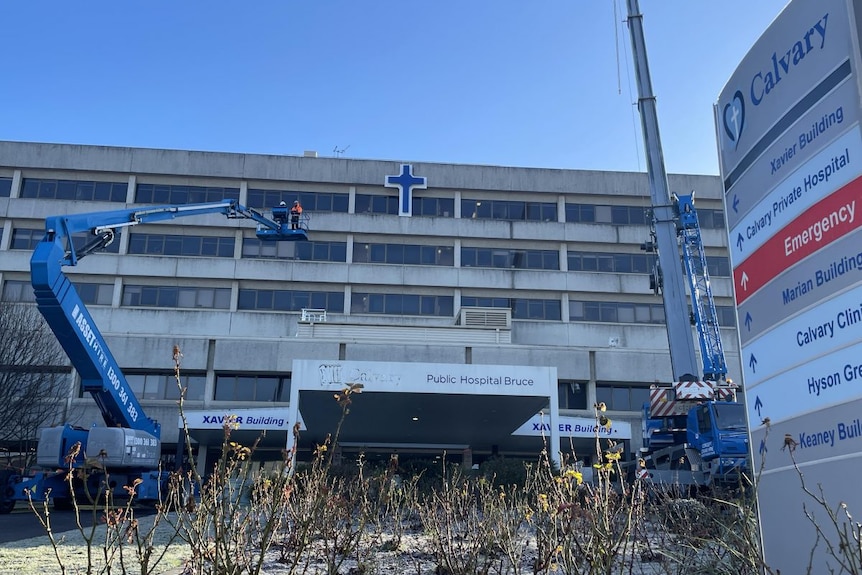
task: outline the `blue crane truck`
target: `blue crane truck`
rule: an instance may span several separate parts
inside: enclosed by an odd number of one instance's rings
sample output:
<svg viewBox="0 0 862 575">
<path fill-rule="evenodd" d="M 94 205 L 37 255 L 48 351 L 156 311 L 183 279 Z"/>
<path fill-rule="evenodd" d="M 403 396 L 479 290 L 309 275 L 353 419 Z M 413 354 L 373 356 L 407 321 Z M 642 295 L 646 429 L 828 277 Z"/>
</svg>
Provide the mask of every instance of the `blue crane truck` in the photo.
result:
<svg viewBox="0 0 862 575">
<path fill-rule="evenodd" d="M 672 196 L 683 266 L 675 265 L 673 270 L 684 269 L 691 297 L 690 321 L 696 326 L 704 377 L 698 378 L 689 373 L 680 374 L 675 383 L 651 385 L 650 400 L 644 404 L 642 424 L 643 436 L 642 458 L 646 464 L 646 472 L 654 482 L 677 485 L 735 484 L 747 468 L 749 445 L 744 406 L 737 401 L 737 387 L 727 376 L 727 369 L 700 231 L 692 195 Z"/>
<path fill-rule="evenodd" d="M 657 251 L 658 258 L 650 279 L 654 292 L 662 295 L 674 383 L 653 385 L 650 391 L 650 401 L 643 406 L 643 444 L 641 458 L 646 466 L 638 466 L 638 476 L 662 483 L 693 486 L 709 485 L 719 481 L 736 481 L 748 466 L 749 442 L 743 405 L 736 401 L 736 386 L 727 377 L 727 370 L 699 224 L 694 204 L 694 194 L 683 196 L 669 193 L 643 31 L 642 15 L 637 0 L 627 0 L 628 20 L 639 96 L 638 103 L 645 147 L 652 208 L 651 240 L 641 247 L 649 251 Z M 702 379 L 695 376 L 699 371 L 691 330 L 692 323 L 696 328 L 702 364 Z"/>
<path fill-rule="evenodd" d="M 218 202 L 182 205 L 166 205 L 50 217 L 45 220 L 46 232 L 31 257 L 31 280 L 38 308 L 80 377 L 82 390 L 91 393 L 100 411 L 105 425 L 84 428 L 69 424 L 41 430 L 36 457 L 37 466 L 49 470 L 27 475 L 10 470 L 0 471 L 0 513 L 9 513 L 18 501 L 52 502 L 56 508 L 70 507 L 74 498 L 84 503 L 110 489 L 118 498 L 125 495 L 124 487 L 140 479 L 135 496 L 140 501 L 156 501 L 163 492 L 168 474 L 160 468 L 161 444 L 161 424 L 148 417 L 132 390 L 92 317 L 62 268 L 76 266 L 83 257 L 107 247 L 114 239 L 117 230 L 130 226 L 204 214 L 221 214 L 230 219 L 250 219 L 257 223 L 256 237 L 266 241 L 307 241 L 307 213 L 295 230 L 290 222 L 288 208 L 283 205 L 272 208 L 272 218 L 230 199 Z M 74 474 L 80 468 L 86 468 L 88 473 Z"/>
</svg>

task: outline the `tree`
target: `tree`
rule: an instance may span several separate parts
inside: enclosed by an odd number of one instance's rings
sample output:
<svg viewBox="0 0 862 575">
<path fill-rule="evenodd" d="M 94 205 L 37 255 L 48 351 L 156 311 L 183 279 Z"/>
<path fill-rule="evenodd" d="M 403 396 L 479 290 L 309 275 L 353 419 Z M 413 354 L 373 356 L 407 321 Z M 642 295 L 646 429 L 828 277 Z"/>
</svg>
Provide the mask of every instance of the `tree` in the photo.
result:
<svg viewBox="0 0 862 575">
<path fill-rule="evenodd" d="M 24 454 L 29 454 L 38 437 L 39 429 L 59 424 L 63 416 L 65 401 L 68 396 L 69 370 L 64 353 L 36 307 L 33 303 L 0 302 L 0 446 Z M 25 457 L 24 465 L 32 464 L 32 457 Z"/>
</svg>

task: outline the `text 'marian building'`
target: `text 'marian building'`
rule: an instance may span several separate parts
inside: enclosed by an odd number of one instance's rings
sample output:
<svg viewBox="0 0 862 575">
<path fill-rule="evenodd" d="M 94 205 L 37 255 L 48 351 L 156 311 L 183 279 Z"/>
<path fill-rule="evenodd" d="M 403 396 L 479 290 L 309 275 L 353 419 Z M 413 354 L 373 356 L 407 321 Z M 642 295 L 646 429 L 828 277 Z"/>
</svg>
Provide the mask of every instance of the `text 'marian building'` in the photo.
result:
<svg viewBox="0 0 862 575">
<path fill-rule="evenodd" d="M 307 218 L 308 242 L 261 242 L 253 221 L 208 215 L 126 228 L 104 253 L 92 255 L 67 270 L 148 416 L 162 422 L 165 461 L 170 462 L 178 436 L 178 389 L 173 376 L 173 345 L 182 349 L 181 375 L 192 434 L 211 462 L 220 448 L 224 416 L 236 415 L 246 439 L 267 430 L 264 446 L 277 458 L 295 420 L 302 425 L 300 453 L 307 453 L 336 428 L 341 412 L 332 394 L 354 383 L 362 383 L 339 438 L 343 455 L 400 453 L 478 463 L 493 454 L 535 457 L 547 440 L 589 462 L 595 451 L 594 403 L 605 402 L 612 426 L 600 432 L 635 452 L 641 445 L 640 411 L 651 383 L 672 381 L 662 302 L 649 285 L 656 255 L 640 250 L 650 233 L 650 196 L 647 174 L 327 158 L 315 155 L 279 156 L 8 142 L 0 142 L 0 282 L 4 301 L 33 301 L 28 263 L 49 216 L 123 209 L 139 205 L 204 203 L 231 198 L 268 216 L 271 207 L 300 200 Z M 697 194 L 697 206 L 731 377 L 740 372 L 720 183 L 718 176 L 669 175 L 670 191 Z M 75 370 L 68 367 L 71 393 L 63 411 L 70 422 L 84 427 L 103 422 L 92 398 L 78 392 Z"/>
</svg>

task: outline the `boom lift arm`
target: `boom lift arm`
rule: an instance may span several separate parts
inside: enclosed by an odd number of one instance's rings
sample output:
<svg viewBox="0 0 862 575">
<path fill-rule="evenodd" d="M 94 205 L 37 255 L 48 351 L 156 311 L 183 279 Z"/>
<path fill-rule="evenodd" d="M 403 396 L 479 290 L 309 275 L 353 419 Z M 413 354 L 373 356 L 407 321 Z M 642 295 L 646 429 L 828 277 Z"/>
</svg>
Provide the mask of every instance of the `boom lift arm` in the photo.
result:
<svg viewBox="0 0 862 575">
<path fill-rule="evenodd" d="M 258 223 L 257 237 L 263 240 L 307 240 L 306 229 L 290 230 L 287 207 L 275 207 L 272 220 L 254 210 L 241 205 L 235 199 L 220 202 L 184 205 L 168 205 L 50 217 L 46 219 L 46 234 L 31 257 L 31 279 L 38 307 L 82 378 L 82 388 L 92 394 L 108 427 L 121 427 L 145 432 L 157 439 L 161 436 L 159 424 L 145 415 L 91 316 L 71 283 L 62 270 L 62 266 L 74 266 L 85 256 L 107 246 L 114 239 L 115 229 L 188 216 L 219 213 L 231 219 L 251 219 Z M 79 247 L 75 246 L 77 233 L 88 232 L 94 239 Z"/>
</svg>

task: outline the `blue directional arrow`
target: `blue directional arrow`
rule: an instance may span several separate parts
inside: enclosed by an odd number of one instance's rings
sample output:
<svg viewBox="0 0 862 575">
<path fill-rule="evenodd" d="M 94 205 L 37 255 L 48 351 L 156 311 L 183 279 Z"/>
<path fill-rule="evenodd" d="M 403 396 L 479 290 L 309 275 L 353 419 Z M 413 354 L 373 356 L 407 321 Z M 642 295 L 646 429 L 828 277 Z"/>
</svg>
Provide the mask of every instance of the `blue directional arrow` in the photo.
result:
<svg viewBox="0 0 862 575">
<path fill-rule="evenodd" d="M 752 354 L 751 353 L 749 365 L 752 370 L 752 371 L 756 373 L 756 366 L 757 362 L 756 357 Z"/>
<path fill-rule="evenodd" d="M 739 250 L 742 250 L 742 246 L 744 239 L 740 232 L 738 235 L 737 244 Z"/>
<path fill-rule="evenodd" d="M 752 320 L 752 318 L 749 311 L 748 313 L 747 311 L 746 316 L 744 322 L 748 330 L 749 331 L 750 331 L 750 327 Z"/>
<path fill-rule="evenodd" d="M 738 211 L 737 207 L 738 209 L 739 200 L 735 193 L 732 204 L 732 207 L 735 213 L 739 212 Z"/>
<path fill-rule="evenodd" d="M 765 439 L 761 439 L 759 450 L 760 454 L 762 455 L 768 451 L 766 446 Z"/>
<path fill-rule="evenodd" d="M 761 409 L 763 406 L 763 404 L 761 400 L 758 395 L 756 398 L 754 406 L 757 412 L 759 418 L 761 415 Z"/>
</svg>

